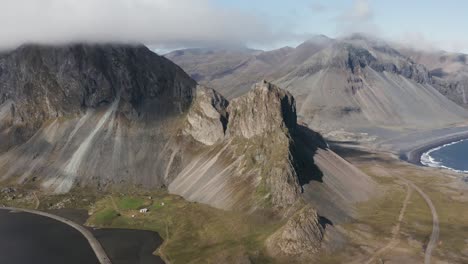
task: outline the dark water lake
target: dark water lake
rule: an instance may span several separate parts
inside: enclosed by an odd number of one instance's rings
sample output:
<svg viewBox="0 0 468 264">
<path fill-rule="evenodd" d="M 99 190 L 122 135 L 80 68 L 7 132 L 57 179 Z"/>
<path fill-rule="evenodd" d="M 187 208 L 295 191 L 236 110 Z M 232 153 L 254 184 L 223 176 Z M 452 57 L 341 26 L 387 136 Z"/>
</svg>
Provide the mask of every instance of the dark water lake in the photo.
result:
<svg viewBox="0 0 468 264">
<path fill-rule="evenodd" d="M 33 214 L 21 212 L 11 212 L 7 210 L 0 210 L 0 264 L 90 264 L 99 263 L 92 249 L 82 234 L 67 225 L 53 219 Z M 95 229 L 91 231 L 96 238 L 100 242 L 113 264 L 157 264 L 164 263 L 160 257 L 153 255 L 153 252 L 164 242 L 158 233 L 150 231 L 123 229 Z M 68 209 L 62 209 L 49 212 L 72 220 L 80 224 L 85 223 L 87 216 L 87 212 L 82 210 Z"/>
<path fill-rule="evenodd" d="M 468 140 L 464 140 L 455 142 L 438 147 L 431 150 L 423 154 L 421 158 L 421 163 L 427 166 L 445 168 L 460 172 L 468 173 Z"/>
<path fill-rule="evenodd" d="M 78 231 L 67 225 L 49 218 L 32 214 L 20 212 L 10 212 L 6 210 L 0 210 L 0 263 L 11 264 L 70 264 L 99 263 L 92 249 L 85 238 Z"/>
</svg>

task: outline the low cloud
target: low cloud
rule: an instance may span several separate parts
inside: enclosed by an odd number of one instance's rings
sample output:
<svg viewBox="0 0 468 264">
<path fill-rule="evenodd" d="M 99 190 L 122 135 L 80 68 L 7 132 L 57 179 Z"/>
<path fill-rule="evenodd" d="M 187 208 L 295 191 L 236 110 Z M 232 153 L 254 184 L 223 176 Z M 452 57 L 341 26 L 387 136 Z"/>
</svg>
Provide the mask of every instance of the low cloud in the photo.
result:
<svg viewBox="0 0 468 264">
<path fill-rule="evenodd" d="M 416 50 L 429 51 L 438 51 L 442 50 L 450 52 L 455 52 L 468 53 L 468 39 L 459 38 L 455 40 L 451 39 L 447 39 L 441 40 L 430 39 L 425 35 L 421 33 L 417 32 L 407 32 L 397 37 L 393 38 L 393 42 Z"/>
<path fill-rule="evenodd" d="M 171 48 L 182 47 L 252 43 L 264 44 L 283 41 L 287 39 L 301 37 L 285 32 L 275 32 L 261 16 L 236 10 L 222 8 L 211 0 L 66 0 L 17 0 L 13 1 L 5 0 L 0 0 L 2 12 L 0 23 L 3 27 L 0 31 L 0 48 L 8 48 L 30 42 L 52 44 L 58 44 L 70 42 L 125 42 L 130 43 L 137 42 L 163 48 Z"/>
<path fill-rule="evenodd" d="M 338 16 L 336 20 L 338 33 L 344 35 L 357 32 L 362 33 L 372 34 L 376 35 L 379 31 L 374 21 L 374 15 L 371 4 L 371 0 L 354 0 L 351 8 L 347 9 Z"/>
</svg>

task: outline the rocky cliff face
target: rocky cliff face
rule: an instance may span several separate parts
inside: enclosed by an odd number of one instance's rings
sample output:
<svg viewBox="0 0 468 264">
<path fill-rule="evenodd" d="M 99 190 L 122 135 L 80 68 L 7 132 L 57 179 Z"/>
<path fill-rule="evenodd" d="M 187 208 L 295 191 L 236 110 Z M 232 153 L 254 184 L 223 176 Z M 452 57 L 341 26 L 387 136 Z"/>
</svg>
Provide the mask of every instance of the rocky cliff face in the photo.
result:
<svg viewBox="0 0 468 264">
<path fill-rule="evenodd" d="M 325 227 L 320 223 L 318 214 L 311 206 L 306 206 L 301 209 L 288 220 L 287 223 L 267 239 L 266 243 L 268 250 L 271 255 L 278 256 L 312 256 L 320 250 L 325 231 Z"/>
<path fill-rule="evenodd" d="M 51 46 L 25 45 L 13 51 L 0 55 L 0 105 L 7 103 L 10 109 L 10 113 L 6 114 L 13 129 L 13 136 L 19 140 L 14 142 L 24 141 L 38 130 L 46 120 L 71 115 L 79 115 L 87 110 L 110 105 L 119 98 L 119 111 L 129 118 L 145 115 L 163 116 L 180 113 L 187 110 L 191 103 L 195 86 L 195 82 L 191 79 L 178 67 L 166 59 L 158 56 L 143 46 L 101 45 L 76 45 L 55 47 Z M 158 111 L 150 105 L 159 107 Z"/>
<path fill-rule="evenodd" d="M 290 94 L 266 81 L 262 81 L 254 86 L 248 94 L 233 100 L 229 103 L 218 94 L 212 90 L 205 89 L 197 94 L 197 98 L 194 105 L 188 115 L 184 131 L 188 135 L 201 144 L 214 147 L 212 154 L 204 157 L 197 164 L 189 165 L 194 170 L 182 172 L 168 188 L 173 191 L 191 199 L 212 204 L 222 208 L 243 208 L 268 207 L 283 208 L 293 204 L 298 199 L 300 192 L 299 180 L 294 167 L 294 159 L 291 152 L 293 141 L 291 137 L 295 133 L 296 125 L 296 118 L 294 98 Z M 242 196 L 233 195 L 225 196 L 227 194 L 240 191 L 249 190 L 250 193 Z M 210 190 L 211 195 L 199 192 L 200 189 Z M 195 188 L 190 183 L 205 183 Z M 220 166 L 224 162 L 230 166 Z"/>
<path fill-rule="evenodd" d="M 291 94 L 266 81 L 262 81 L 261 83 L 255 84 L 252 90 L 246 95 L 232 100 L 227 110 L 230 114 L 228 136 L 240 136 L 249 139 L 267 133 L 272 133 L 279 130 L 293 133 L 296 127 L 297 121 L 295 102 Z"/>
<path fill-rule="evenodd" d="M 192 136 L 197 141 L 205 145 L 212 145 L 224 139 L 228 118 L 228 114 L 226 109 L 228 105 L 228 101 L 218 93 L 212 89 L 201 86 L 197 87 L 196 98 L 188 114 L 186 123 L 183 130 L 183 134 Z"/>
<path fill-rule="evenodd" d="M 48 46 L 27 45 L 0 55 L 0 154 L 0 171 L 3 179 L 15 180 L 20 183 L 32 181 L 51 191 L 65 192 L 78 185 L 89 185 L 103 188 L 113 185 L 129 185 L 160 186 L 167 183 L 166 175 L 171 173 L 165 167 L 173 152 L 173 144 L 168 142 L 177 129 L 177 121 L 182 119 L 192 103 L 197 84 L 180 68 L 168 60 L 155 54 L 143 46 L 109 45 L 78 45 Z"/>
<path fill-rule="evenodd" d="M 442 51 L 425 51 L 401 47 L 400 52 L 404 54 L 416 62 L 425 65 L 429 71 L 436 89 L 453 101 L 466 108 L 468 107 L 468 66 L 467 62 L 468 55 L 459 53 L 454 53 Z"/>
<path fill-rule="evenodd" d="M 334 220 L 338 221 L 352 217 L 353 211 L 350 205 L 354 202 L 366 200 L 373 192 L 373 182 L 345 161 L 336 158 L 319 135 L 308 128 L 297 124 L 295 101 L 291 94 L 268 82 L 262 81 L 252 87 L 250 92 L 228 103 L 213 91 L 199 93 L 183 130 L 196 143 L 192 148 L 190 161 L 169 185 L 169 190 L 191 200 L 209 204 L 222 209 L 241 210 L 271 209 L 280 214 L 286 213 L 287 209 L 304 199 L 318 207 Z M 361 190 L 353 192 L 357 195 L 346 195 L 346 186 Z M 227 120 L 225 132 L 223 134 L 223 120 Z M 201 109 L 200 105 L 206 105 L 203 111 L 193 109 Z M 200 122 L 194 125 L 194 120 L 208 120 Z M 330 202 L 320 198 L 327 196 Z M 328 158 L 332 158 L 333 162 L 327 163 Z M 345 201 L 338 197 L 346 197 Z"/>
</svg>

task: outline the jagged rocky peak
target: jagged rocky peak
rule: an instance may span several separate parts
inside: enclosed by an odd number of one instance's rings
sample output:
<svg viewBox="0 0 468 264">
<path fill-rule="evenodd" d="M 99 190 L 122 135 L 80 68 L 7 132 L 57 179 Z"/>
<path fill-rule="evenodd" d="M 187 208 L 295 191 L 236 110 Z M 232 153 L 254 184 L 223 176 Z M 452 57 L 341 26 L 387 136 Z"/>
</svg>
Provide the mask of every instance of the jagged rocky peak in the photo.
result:
<svg viewBox="0 0 468 264">
<path fill-rule="evenodd" d="M 315 210 L 310 205 L 306 205 L 288 220 L 286 224 L 274 233 L 267 239 L 266 244 L 269 253 L 274 256 L 302 256 L 306 255 L 310 256 L 316 253 L 320 250 L 323 238 L 325 233 L 325 229 L 320 222 L 320 218 Z"/>
<path fill-rule="evenodd" d="M 229 123 L 227 132 L 229 136 L 241 136 L 245 138 L 251 138 L 258 135 L 275 131 L 279 129 L 286 131 L 293 132 L 296 127 L 297 121 L 295 101 L 292 95 L 288 92 L 264 80 L 259 83 L 255 84 L 250 92 L 236 99 L 232 100 L 228 108 L 229 116 Z"/>
<path fill-rule="evenodd" d="M 214 90 L 203 86 L 197 86 L 196 98 L 193 103 L 187 116 L 187 121 L 183 131 L 186 135 L 190 135 L 197 141 L 206 145 L 212 145 L 223 140 L 228 120 L 228 115 L 226 109 L 228 105 L 228 101 L 221 95 Z"/>
<path fill-rule="evenodd" d="M 202 87 L 198 88 L 196 99 L 187 116 L 183 130 L 183 134 L 188 135 L 196 141 L 207 146 L 215 145 L 220 147 L 210 148 L 213 152 L 206 156 L 200 157 L 204 165 L 194 165 L 189 167 L 199 168 L 203 170 L 183 171 L 168 188 L 174 192 L 194 200 L 211 204 L 224 209 L 236 209 L 275 208 L 280 210 L 293 204 L 298 200 L 301 190 L 299 183 L 299 178 L 294 167 L 295 159 L 290 151 L 294 142 L 292 137 L 296 128 L 296 112 L 294 99 L 289 93 L 270 83 L 263 81 L 253 86 L 250 92 L 228 103 L 225 99 L 213 90 Z M 192 182 L 186 178 L 197 178 L 199 184 L 206 182 L 210 187 L 204 185 L 199 188 L 217 190 L 211 195 L 195 191 L 193 187 L 186 183 Z M 223 166 L 214 162 L 223 160 Z M 218 181 L 223 183 L 212 186 Z M 250 191 L 241 196 L 246 190 Z"/>
<path fill-rule="evenodd" d="M 237 147 L 248 162 L 252 161 L 255 169 L 261 178 L 256 184 L 257 202 L 268 204 L 280 208 L 284 208 L 295 203 L 299 197 L 300 193 L 299 177 L 294 166 L 295 161 L 291 151 L 293 140 L 292 136 L 296 130 L 297 122 L 296 110 L 294 97 L 290 93 L 264 80 L 253 86 L 252 90 L 248 93 L 231 101 L 228 108 L 229 118 L 227 133 L 227 137 L 233 140 L 234 144 L 238 143 Z"/>
</svg>

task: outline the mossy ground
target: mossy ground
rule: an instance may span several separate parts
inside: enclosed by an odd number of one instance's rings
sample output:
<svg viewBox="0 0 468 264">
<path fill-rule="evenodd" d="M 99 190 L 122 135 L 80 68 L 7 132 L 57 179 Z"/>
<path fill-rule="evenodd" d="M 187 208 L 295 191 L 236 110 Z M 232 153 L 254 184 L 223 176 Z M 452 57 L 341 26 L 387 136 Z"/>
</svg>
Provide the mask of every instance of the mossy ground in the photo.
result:
<svg viewBox="0 0 468 264">
<path fill-rule="evenodd" d="M 282 224 L 279 220 L 272 220 L 268 215 L 254 214 L 249 215 L 238 212 L 229 212 L 212 208 L 201 204 L 188 202 L 179 196 L 171 195 L 163 191 L 141 195 L 124 196 L 116 195 L 107 196 L 95 203 L 94 212 L 88 220 L 87 225 L 120 228 L 131 228 L 157 231 L 163 238 L 165 242 L 158 251 L 161 256 L 172 263 L 206 263 L 235 262 L 236 258 L 242 258 L 246 256 L 258 263 L 265 263 L 272 262 L 263 252 L 264 240 Z M 147 213 L 140 213 L 138 208 L 143 207 L 150 209 Z"/>
</svg>

